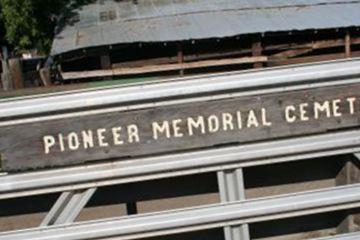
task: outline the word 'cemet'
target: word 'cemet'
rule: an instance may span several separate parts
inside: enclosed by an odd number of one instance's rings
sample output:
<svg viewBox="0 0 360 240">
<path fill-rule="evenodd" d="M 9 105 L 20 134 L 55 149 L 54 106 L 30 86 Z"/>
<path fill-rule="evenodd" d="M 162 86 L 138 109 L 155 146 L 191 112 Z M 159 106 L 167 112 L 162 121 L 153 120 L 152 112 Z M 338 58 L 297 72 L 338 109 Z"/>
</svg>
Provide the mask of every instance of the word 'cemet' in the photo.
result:
<svg viewBox="0 0 360 240">
<path fill-rule="evenodd" d="M 293 105 L 286 106 L 285 111 L 285 118 L 287 123 L 293 123 L 299 121 L 308 121 L 312 119 L 318 119 L 324 117 L 328 118 L 335 117 L 340 117 L 344 114 L 348 114 L 353 115 L 355 112 L 355 104 L 356 98 L 352 97 L 349 97 L 344 100 L 338 99 L 330 100 L 332 101 L 315 102 L 311 104 L 307 103 L 302 103 L 297 106 Z"/>
</svg>

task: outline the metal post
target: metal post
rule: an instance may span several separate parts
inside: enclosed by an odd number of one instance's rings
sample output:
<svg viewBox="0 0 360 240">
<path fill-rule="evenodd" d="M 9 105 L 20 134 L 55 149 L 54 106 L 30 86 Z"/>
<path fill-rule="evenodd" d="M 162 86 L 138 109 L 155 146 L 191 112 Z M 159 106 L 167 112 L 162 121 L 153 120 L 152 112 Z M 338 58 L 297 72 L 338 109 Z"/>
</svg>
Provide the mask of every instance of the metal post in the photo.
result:
<svg viewBox="0 0 360 240">
<path fill-rule="evenodd" d="M 63 192 L 55 203 L 50 211 L 44 219 L 40 225 L 41 226 L 45 226 L 69 223 L 73 222 L 88 202 L 95 192 L 97 188 L 89 188 L 91 189 L 80 190 L 69 192 Z"/>
<path fill-rule="evenodd" d="M 352 158 L 346 162 L 341 170 L 338 174 L 336 178 L 336 184 L 339 185 L 348 185 L 360 183 L 360 166 L 359 157 L 360 157 L 359 153 L 354 153 L 355 158 Z M 337 228 L 338 233 L 345 233 L 357 231 L 359 228 L 358 222 L 360 221 L 360 214 L 349 211 L 347 211 L 345 217 L 342 222 L 341 222 Z"/>
<path fill-rule="evenodd" d="M 229 202 L 236 201 L 245 200 L 245 191 L 242 168 L 239 168 L 235 170 L 218 171 L 218 182 L 221 202 Z M 244 225 L 224 227 L 225 240 L 249 240 L 250 238 L 248 224 L 242 224 Z"/>
<path fill-rule="evenodd" d="M 285 219 L 298 216 L 304 216 L 315 213 L 323 213 L 356 208 L 360 206 L 360 184 L 313 191 L 290 194 L 240 202 L 235 202 L 231 204 L 213 204 L 201 207 L 188 208 L 129 217 L 119 217 L 101 220 L 102 221 L 89 221 L 80 223 L 30 229 L 10 232 L 0 233 L 0 240 L 19 240 L 60 239 L 64 240 L 87 239 L 145 239 L 153 237 L 167 236 L 175 231 L 180 232 L 190 232 L 209 229 L 213 229 L 231 223 L 242 222 L 240 223 L 263 222 L 275 219 Z"/>
</svg>

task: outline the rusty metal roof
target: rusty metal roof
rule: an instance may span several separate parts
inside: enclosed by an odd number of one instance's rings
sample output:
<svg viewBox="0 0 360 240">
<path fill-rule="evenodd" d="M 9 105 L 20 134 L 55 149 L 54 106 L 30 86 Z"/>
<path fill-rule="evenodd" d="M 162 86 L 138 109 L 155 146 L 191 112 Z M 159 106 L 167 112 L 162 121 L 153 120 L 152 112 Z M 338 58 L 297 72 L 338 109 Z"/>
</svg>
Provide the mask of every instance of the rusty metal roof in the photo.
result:
<svg viewBox="0 0 360 240">
<path fill-rule="evenodd" d="M 125 0 L 100 0 L 73 10 L 63 26 L 59 26 L 53 45 L 52 51 L 54 55 L 81 49 L 100 46 L 141 42 L 163 42 L 229 37 L 245 34 L 316 29 L 351 27 L 360 25 L 360 1 L 346 0 L 221 0 L 214 1 L 206 0 L 139 0 L 135 1 Z"/>
</svg>

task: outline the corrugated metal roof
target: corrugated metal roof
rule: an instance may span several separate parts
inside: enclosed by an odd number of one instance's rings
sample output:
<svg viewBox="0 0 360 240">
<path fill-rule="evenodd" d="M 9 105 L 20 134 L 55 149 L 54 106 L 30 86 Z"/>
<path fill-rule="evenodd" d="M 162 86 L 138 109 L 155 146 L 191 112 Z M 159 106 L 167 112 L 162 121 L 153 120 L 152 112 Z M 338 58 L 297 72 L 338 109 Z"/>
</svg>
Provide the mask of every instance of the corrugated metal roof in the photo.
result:
<svg viewBox="0 0 360 240">
<path fill-rule="evenodd" d="M 129 0 L 118 1 L 114 0 L 99 0 L 91 4 L 86 5 L 79 9 L 73 9 L 72 18 L 67 20 L 74 23 L 65 25 L 55 38 L 53 45 L 52 53 L 57 54 L 90 47 L 138 42 L 159 42 L 228 37 L 245 34 L 284 31 L 336 28 L 356 26 L 360 26 L 360 1 L 344 0 L 218 0 L 137 0 L 137 4 Z"/>
</svg>

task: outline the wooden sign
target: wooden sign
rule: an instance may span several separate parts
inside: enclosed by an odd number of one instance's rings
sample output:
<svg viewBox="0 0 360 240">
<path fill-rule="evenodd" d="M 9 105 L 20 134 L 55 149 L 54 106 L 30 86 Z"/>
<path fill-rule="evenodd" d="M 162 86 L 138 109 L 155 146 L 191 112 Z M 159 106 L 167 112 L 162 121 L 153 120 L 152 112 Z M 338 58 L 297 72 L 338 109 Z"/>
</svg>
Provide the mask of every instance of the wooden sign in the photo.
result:
<svg viewBox="0 0 360 240">
<path fill-rule="evenodd" d="M 131 111 L 115 111 L 110 113 L 14 125 L 0 128 L 0 152 L 2 156 L 2 167 L 6 170 L 13 170 L 71 164 L 93 161 L 138 156 L 145 156 L 149 154 L 164 153 L 230 144 L 237 144 L 309 134 L 358 127 L 360 122 L 360 83 L 351 85 L 287 92 L 258 96 L 235 98 L 177 105 L 157 107 Z"/>
</svg>

